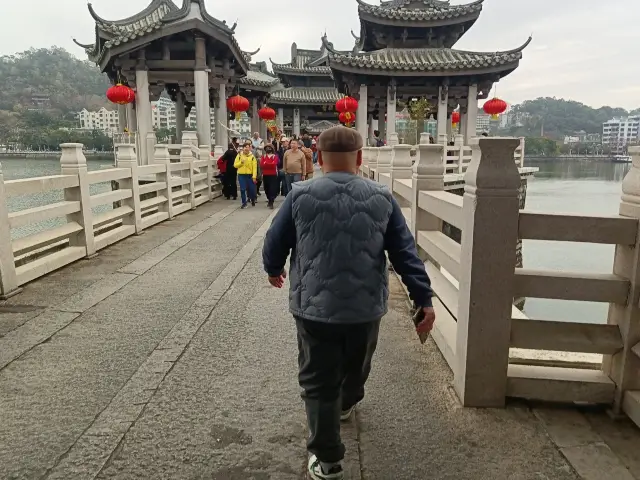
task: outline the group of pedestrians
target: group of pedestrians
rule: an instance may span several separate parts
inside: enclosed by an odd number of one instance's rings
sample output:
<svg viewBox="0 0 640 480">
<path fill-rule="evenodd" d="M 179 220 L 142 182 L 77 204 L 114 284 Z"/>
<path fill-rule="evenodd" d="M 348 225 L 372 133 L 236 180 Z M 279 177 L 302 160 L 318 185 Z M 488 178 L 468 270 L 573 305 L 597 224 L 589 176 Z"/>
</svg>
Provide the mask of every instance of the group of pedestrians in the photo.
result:
<svg viewBox="0 0 640 480">
<path fill-rule="evenodd" d="M 249 203 L 254 207 L 257 201 L 257 197 L 262 195 L 260 189 L 263 185 L 268 207 L 274 209 L 274 203 L 278 195 L 286 196 L 291 189 L 293 183 L 313 178 L 314 151 L 296 139 L 289 140 L 281 134 L 270 143 L 265 143 L 258 133 L 254 133 L 251 140 L 247 140 L 240 146 L 237 138 L 233 138 L 226 151 L 217 161 L 223 185 L 223 196 L 227 199 L 238 200 L 238 185 L 243 209 L 247 208 Z"/>
</svg>

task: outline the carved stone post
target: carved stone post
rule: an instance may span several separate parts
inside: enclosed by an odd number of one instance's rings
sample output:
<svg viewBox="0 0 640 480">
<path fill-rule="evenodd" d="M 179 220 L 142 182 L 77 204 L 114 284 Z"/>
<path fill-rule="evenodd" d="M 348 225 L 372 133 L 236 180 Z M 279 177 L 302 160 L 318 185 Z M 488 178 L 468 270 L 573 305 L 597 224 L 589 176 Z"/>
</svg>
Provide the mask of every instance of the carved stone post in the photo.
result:
<svg viewBox="0 0 640 480">
<path fill-rule="evenodd" d="M 84 246 L 88 258 L 94 256 L 96 252 L 94 237 L 92 212 L 91 208 L 90 187 L 87 168 L 86 158 L 83 153 L 83 144 L 77 143 L 67 143 L 61 145 L 62 152 L 61 159 L 61 173 L 64 175 L 76 175 L 79 179 L 79 186 L 64 189 L 64 197 L 66 201 L 75 201 L 80 203 L 80 211 L 66 216 L 68 222 L 75 222 L 82 226 L 83 230 L 70 238 L 70 246 Z"/>
<path fill-rule="evenodd" d="M 368 178 L 372 180 L 377 180 L 377 173 L 379 153 L 380 153 L 380 148 L 372 148 L 369 155 L 369 173 L 368 171 L 369 176 Z"/>
<path fill-rule="evenodd" d="M 7 200 L 1 163 L 0 166 L 0 300 L 4 300 L 22 291 L 18 286 L 11 237 L 11 228 L 7 204 Z"/>
<path fill-rule="evenodd" d="M 360 172 L 360 176 L 365 176 L 363 171 L 367 170 L 367 176 L 368 174 L 369 161 L 371 153 L 371 148 L 365 145 L 362 149 L 362 164 L 359 171 Z"/>
<path fill-rule="evenodd" d="M 417 239 L 417 231 L 442 231 L 442 220 L 423 209 L 419 208 L 419 191 L 444 191 L 444 165 L 443 160 L 444 150 L 444 146 L 437 144 L 421 144 L 418 147 L 419 153 L 418 159 L 412 169 L 412 204 L 411 229 L 415 239 Z"/>
<path fill-rule="evenodd" d="M 189 130 L 185 130 L 183 133 L 182 138 L 182 145 L 189 145 L 198 146 L 198 136 L 197 132 Z"/>
<path fill-rule="evenodd" d="M 396 86 L 393 81 L 388 87 L 387 94 L 387 99 L 386 112 L 387 116 L 386 127 L 386 131 L 387 145 L 391 144 L 390 143 L 391 134 L 396 132 Z"/>
<path fill-rule="evenodd" d="M 167 145 L 156 145 L 155 148 L 154 157 L 155 163 L 161 164 L 165 164 L 165 170 L 157 176 L 158 182 L 165 183 L 166 189 L 158 191 L 158 195 L 164 195 L 167 200 L 166 203 L 160 205 L 159 210 L 167 213 L 168 219 L 172 219 L 174 215 L 173 212 L 172 186 L 171 181 L 172 176 L 170 166 L 171 163 L 169 150 Z"/>
<path fill-rule="evenodd" d="M 393 147 L 394 153 L 392 158 L 392 162 L 390 170 L 391 184 L 391 190 L 401 207 L 405 208 L 412 206 L 410 201 L 399 195 L 395 195 L 395 180 L 408 179 L 412 179 L 412 165 L 410 153 L 411 149 L 411 145 L 405 144 L 401 144 Z"/>
<path fill-rule="evenodd" d="M 482 138 L 472 143 L 473 156 L 465 177 L 463 204 L 463 230 L 460 260 L 459 296 L 456 353 L 454 368 L 454 387 L 464 406 L 476 407 L 502 407 L 505 402 L 509 353 L 514 271 L 516 266 L 516 247 L 518 236 L 520 175 L 513 159 L 514 152 L 519 142 L 514 138 Z"/>
<path fill-rule="evenodd" d="M 631 286 L 627 305 L 610 304 L 607 323 L 619 326 L 624 345 L 623 350 L 611 356 L 604 356 L 603 369 L 615 383 L 616 387 L 613 409 L 614 414 L 620 414 L 624 408 L 636 423 L 640 420 L 640 412 L 635 408 L 627 407 L 625 393 L 629 390 L 640 390 L 640 358 L 637 353 L 640 339 L 640 231 L 634 245 L 617 245 L 615 251 L 613 273 L 619 276 L 630 280 Z M 621 216 L 640 220 L 640 146 L 629 147 L 629 153 L 632 157 L 632 166 L 622 182 L 622 196 L 619 211 Z"/>
<path fill-rule="evenodd" d="M 388 146 L 378 148 L 378 154 L 376 178 L 379 182 L 379 173 L 388 173 L 390 172 L 392 157 L 392 147 Z"/>
<path fill-rule="evenodd" d="M 301 126 L 300 109 L 298 108 L 294 108 L 293 111 L 293 135 L 300 136 Z"/>
<path fill-rule="evenodd" d="M 125 168 L 130 170 L 131 174 L 130 178 L 125 178 L 118 181 L 120 189 L 129 189 L 132 193 L 132 197 L 123 201 L 123 205 L 129 206 L 132 210 L 131 214 L 123 218 L 123 225 L 133 225 L 135 229 L 135 234 L 139 235 L 143 233 L 141 211 L 141 202 L 138 175 L 138 164 L 135 151 L 133 145 L 128 144 L 126 145 L 118 145 L 116 152 L 116 164 L 118 168 Z"/>
</svg>

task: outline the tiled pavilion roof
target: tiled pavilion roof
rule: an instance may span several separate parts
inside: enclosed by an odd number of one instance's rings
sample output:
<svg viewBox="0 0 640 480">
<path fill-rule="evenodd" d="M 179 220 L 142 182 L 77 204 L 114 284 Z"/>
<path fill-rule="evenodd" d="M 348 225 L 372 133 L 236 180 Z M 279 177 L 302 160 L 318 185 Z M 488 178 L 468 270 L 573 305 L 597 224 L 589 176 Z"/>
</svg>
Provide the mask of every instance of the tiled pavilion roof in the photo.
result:
<svg viewBox="0 0 640 480">
<path fill-rule="evenodd" d="M 298 104 L 303 105 L 308 104 L 312 105 L 333 104 L 342 97 L 334 87 L 291 87 L 273 91 L 270 96 L 270 103 L 275 104 Z"/>
<path fill-rule="evenodd" d="M 406 22 L 416 21 L 417 22 L 446 22 L 459 19 L 466 21 L 473 17 L 477 18 L 480 14 L 482 10 L 482 5 L 484 0 L 477 0 L 469 4 L 457 5 L 450 5 L 449 1 L 429 0 L 395 0 L 382 2 L 381 5 L 373 5 L 366 3 L 362 0 L 358 0 L 358 12 L 360 16 L 370 17 L 389 20 L 394 20 Z"/>
<path fill-rule="evenodd" d="M 88 5 L 89 11 L 96 23 L 96 41 L 92 44 L 82 44 L 74 40 L 79 46 L 84 48 L 91 60 L 100 63 L 106 52 L 110 49 L 144 37 L 152 34 L 166 25 L 188 19 L 192 4 L 198 4 L 201 18 L 208 25 L 219 31 L 226 40 L 231 48 L 237 53 L 238 60 L 246 71 L 248 67 L 248 63 L 234 37 L 235 23 L 231 28 L 224 22 L 213 17 L 206 11 L 204 0 L 183 0 L 183 6 L 179 8 L 170 0 L 151 0 L 150 4 L 142 11 L 126 19 L 114 21 L 106 20 L 99 16 L 93 8 L 92 4 Z"/>
<path fill-rule="evenodd" d="M 517 49 L 501 52 L 476 52 L 457 50 L 445 48 L 387 48 L 369 52 L 353 53 L 329 52 L 329 64 L 332 69 L 339 70 L 351 70 L 358 69 L 370 71 L 378 71 L 383 75 L 390 75 L 396 73 L 409 75 L 414 74 L 454 74 L 461 72 L 492 70 L 508 70 L 516 67 L 522 56 L 522 51 L 531 41 L 530 37 L 526 43 Z"/>
</svg>

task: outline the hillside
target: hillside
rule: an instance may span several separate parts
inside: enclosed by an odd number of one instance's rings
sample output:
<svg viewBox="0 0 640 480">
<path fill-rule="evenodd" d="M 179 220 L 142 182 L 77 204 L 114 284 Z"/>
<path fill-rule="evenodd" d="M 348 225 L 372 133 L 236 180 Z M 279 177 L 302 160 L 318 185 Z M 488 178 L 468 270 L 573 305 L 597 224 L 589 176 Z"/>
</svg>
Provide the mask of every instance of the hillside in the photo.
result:
<svg viewBox="0 0 640 480">
<path fill-rule="evenodd" d="M 615 117 L 627 116 L 640 113 L 640 108 L 630 112 L 622 108 L 617 108 L 606 106 L 595 109 L 576 101 L 546 97 L 541 97 L 534 100 L 527 100 L 520 104 L 512 106 L 512 112 L 529 114 L 522 128 L 512 128 L 509 133 L 521 136 L 538 136 L 542 129 L 546 137 L 557 139 L 561 139 L 566 135 L 570 135 L 582 131 L 589 133 L 602 133 L 602 124 Z"/>
<path fill-rule="evenodd" d="M 63 115 L 81 110 L 82 108 L 95 109 L 108 104 L 104 94 L 109 85 L 106 76 L 100 73 L 97 67 L 88 61 L 81 61 L 62 48 L 53 47 L 49 49 L 33 49 L 13 55 L 0 57 L 0 84 L 4 86 L 0 91 L 0 110 L 14 111 L 41 106 Z"/>
</svg>

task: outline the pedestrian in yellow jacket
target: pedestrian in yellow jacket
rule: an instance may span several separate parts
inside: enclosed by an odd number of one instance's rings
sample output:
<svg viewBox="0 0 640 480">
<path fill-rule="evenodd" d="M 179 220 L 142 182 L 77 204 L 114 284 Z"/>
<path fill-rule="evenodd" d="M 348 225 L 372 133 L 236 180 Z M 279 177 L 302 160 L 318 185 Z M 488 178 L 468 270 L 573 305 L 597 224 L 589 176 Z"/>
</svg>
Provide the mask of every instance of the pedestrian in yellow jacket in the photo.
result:
<svg viewBox="0 0 640 480">
<path fill-rule="evenodd" d="M 257 181 L 257 161 L 251 150 L 252 145 L 247 141 L 243 146 L 242 150 L 237 156 L 234 162 L 234 167 L 237 169 L 238 179 L 240 185 L 242 204 L 242 209 L 247 208 L 247 201 L 249 200 L 253 206 L 255 206 L 256 200 L 256 188 L 255 184 Z"/>
</svg>

